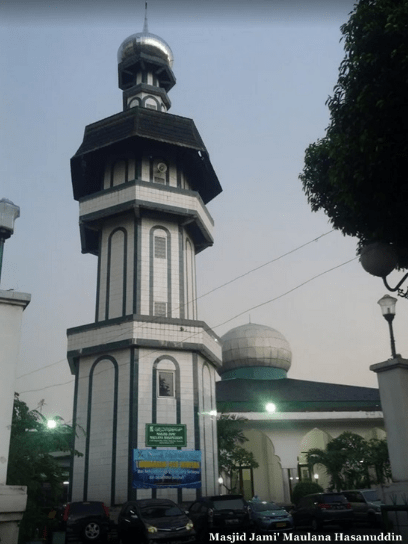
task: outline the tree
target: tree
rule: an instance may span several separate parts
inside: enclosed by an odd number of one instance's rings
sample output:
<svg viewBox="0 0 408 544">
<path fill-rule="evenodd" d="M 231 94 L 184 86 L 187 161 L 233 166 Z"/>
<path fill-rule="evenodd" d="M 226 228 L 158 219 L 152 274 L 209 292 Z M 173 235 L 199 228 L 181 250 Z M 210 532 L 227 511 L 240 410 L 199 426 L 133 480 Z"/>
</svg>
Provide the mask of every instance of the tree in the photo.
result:
<svg viewBox="0 0 408 544">
<path fill-rule="evenodd" d="M 43 506 L 52 506 L 60 500 L 63 488 L 62 483 L 66 476 L 54 457 L 50 453 L 58 451 L 73 452 L 77 455 L 83 455 L 73 449 L 73 443 L 75 431 L 72 427 L 64 423 L 62 418 L 55 417 L 58 426 L 54 429 L 47 429 L 47 419 L 37 410 L 30 410 L 25 402 L 20 400 L 19 395 L 15 392 L 11 431 L 7 481 L 7 485 L 20 485 L 27 486 L 27 507 L 21 523 L 19 541 L 25 542 L 33 537 L 36 527 L 46 525 L 47 519 L 43 510 Z M 48 500 L 52 502 L 48 505 L 44 493 L 44 483 L 48 486 L 49 493 Z"/>
<path fill-rule="evenodd" d="M 385 439 L 371 439 L 368 444 L 369 446 L 369 455 L 368 462 L 370 466 L 374 467 L 376 478 L 375 483 L 383 485 L 392 478 L 391 468 L 390 463 L 387 443 Z"/>
<path fill-rule="evenodd" d="M 406 98 L 406 90 L 408 79 L 408 42 L 406 38 L 408 25 L 408 0 L 360 0 L 354 7 L 348 22 L 341 27 L 344 43 L 345 57 L 340 66 L 338 81 L 334 89 L 334 94 L 326 100 L 330 114 L 330 121 L 324 137 L 306 148 L 304 169 L 300 176 L 307 197 L 313 211 L 324 210 L 335 229 L 359 239 L 359 249 L 371 242 L 383 242 L 392 244 L 397 254 L 400 268 L 408 268 L 408 224 L 400 219 L 405 216 L 408 205 L 408 186 L 406 182 L 408 167 L 408 102 Z"/>
<path fill-rule="evenodd" d="M 304 481 L 297 483 L 294 487 L 291 498 L 292 502 L 296 505 L 300 499 L 307 495 L 312 494 L 323 492 L 324 490 L 320 485 L 314 482 L 310 481 Z"/>
<path fill-rule="evenodd" d="M 359 435 L 351 432 L 344 432 L 328 443 L 325 450 L 314 448 L 309 450 L 307 454 L 307 462 L 312 467 L 317 464 L 322 465 L 330 478 L 330 489 L 340 490 L 370 487 L 371 483 L 385 483 L 386 479 L 390 477 L 389 461 L 386 440 L 371 439 L 367 441 Z M 370 477 L 370 467 L 375 468 L 376 478 Z"/>
<path fill-rule="evenodd" d="M 235 492 L 243 486 L 239 476 L 241 468 L 258 468 L 259 466 L 252 452 L 248 451 L 240 445 L 248 441 L 244 434 L 243 428 L 247 420 L 246 418 L 225 414 L 221 414 L 217 421 L 218 449 L 218 454 L 219 470 L 227 474 L 229 486 L 226 481 L 224 484 L 228 492 Z"/>
</svg>

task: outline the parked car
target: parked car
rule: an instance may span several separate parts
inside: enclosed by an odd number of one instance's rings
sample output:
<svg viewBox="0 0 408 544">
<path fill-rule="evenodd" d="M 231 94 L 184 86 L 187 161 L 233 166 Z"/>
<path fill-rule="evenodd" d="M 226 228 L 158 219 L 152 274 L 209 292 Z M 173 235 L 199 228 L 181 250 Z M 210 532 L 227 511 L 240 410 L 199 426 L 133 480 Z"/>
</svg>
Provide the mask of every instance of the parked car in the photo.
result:
<svg viewBox="0 0 408 544">
<path fill-rule="evenodd" d="M 331 493 L 320 493 L 308 495 L 300 499 L 292 513 L 295 527 L 302 526 L 311 526 L 314 531 L 319 530 L 325 524 L 337 524 L 346 529 L 352 526 L 354 519 L 354 513 L 349 502 L 343 494 L 339 493 Z"/>
<path fill-rule="evenodd" d="M 251 529 L 253 525 L 250 516 L 250 507 L 244 499 L 242 495 L 219 495 L 215 496 L 203 497 L 193 503 L 189 509 L 189 515 L 193 522 L 199 540 L 207 543 L 209 540 L 209 533 L 213 533 L 244 532 Z"/>
<path fill-rule="evenodd" d="M 378 497 L 376 490 L 370 489 L 360 489 L 356 490 L 341 491 L 350 503 L 354 513 L 356 521 L 367 522 L 374 526 L 379 526 L 382 524 L 381 501 Z"/>
<path fill-rule="evenodd" d="M 66 504 L 63 516 L 63 522 L 66 532 L 66 541 L 74 540 L 75 541 L 80 540 L 87 543 L 101 542 L 106 540 L 111 526 L 111 521 L 109 515 L 109 509 L 103 502 L 95 501 L 86 501 L 84 502 L 72 502 Z"/>
<path fill-rule="evenodd" d="M 250 515 L 253 522 L 255 530 L 261 533 L 284 532 L 289 532 L 293 530 L 293 517 L 282 507 L 273 502 L 264 501 L 253 499 L 247 502 L 251 509 Z"/>
<path fill-rule="evenodd" d="M 172 542 L 186 542 L 195 541 L 195 533 L 192 521 L 189 518 L 173 501 L 166 499 L 142 499 L 140 500 L 126 502 L 123 506 L 118 517 L 118 533 L 120 538 L 124 544 Z"/>
</svg>

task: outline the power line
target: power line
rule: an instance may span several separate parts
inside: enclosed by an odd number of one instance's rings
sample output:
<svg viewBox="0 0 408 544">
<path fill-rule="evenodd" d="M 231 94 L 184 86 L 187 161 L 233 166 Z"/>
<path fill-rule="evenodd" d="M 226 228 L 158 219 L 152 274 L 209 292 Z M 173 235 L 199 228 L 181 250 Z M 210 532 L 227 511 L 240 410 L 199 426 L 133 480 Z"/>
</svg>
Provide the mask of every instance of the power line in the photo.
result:
<svg viewBox="0 0 408 544">
<path fill-rule="evenodd" d="M 20 391 L 19 394 L 42 391 L 49 388 L 61 386 L 69 384 L 74 382 L 74 379 L 72 379 L 66 382 L 55 384 L 47 386 L 37 389 L 28 390 L 24 391 Z"/>
<path fill-rule="evenodd" d="M 240 313 L 218 325 L 213 328 L 217 328 L 250 311 L 275 301 L 298 289 L 308 283 L 319 277 L 345 265 L 357 259 L 359 257 L 355 257 L 343 263 L 325 271 L 309 279 L 295 287 L 284 293 L 274 298 L 259 304 L 248 309 Z"/>
<path fill-rule="evenodd" d="M 58 361 L 47 365 L 35 370 L 29 372 L 17 377 L 16 379 L 19 379 L 26 376 L 45 369 L 60 363 L 65 361 L 66 363 L 66 358 L 65 358 Z"/>
<path fill-rule="evenodd" d="M 250 270 L 245 273 L 238 276 L 231 280 L 230 280 L 223 284 L 196 298 L 195 301 L 204 297 L 216 291 L 221 288 L 226 286 L 252 273 L 289 255 L 295 252 L 312 243 L 317 241 L 321 238 L 335 231 L 333 229 L 325 233 L 314 239 L 309 241 L 298 247 L 286 253 L 255 268 Z"/>
<path fill-rule="evenodd" d="M 283 258 L 299 250 L 329 234 L 335 231 L 333 229 L 325 233 L 279 256 L 232 279 L 197 297 L 191 302 L 194 303 L 198 300 L 205 297 L 222 288 L 258 270 Z M 17 377 L 19 379 L 31 374 L 45 369 L 65 361 L 67 359 L 61 359 L 61 360 L 50 364 Z M 146 329 L 152 324 L 150 323 L 137 327 L 140 329 Z M 118 340 L 125 334 L 119 334 L 113 340 Z M 176 311 L 184 306 L 179 306 L 173 309 Z M 151 316 L 153 317 L 151 321 L 154 322 L 156 316 Z M 184 304 L 186 307 L 189 303 Z"/>
<path fill-rule="evenodd" d="M 354 257 L 354 258 L 340 264 L 316 275 L 293 288 L 278 296 L 272 299 L 263 302 L 246 310 L 215 326 L 204 330 L 206 331 L 210 331 L 223 325 L 253 310 L 265 305 L 273 302 L 289 294 L 303 286 L 318 278 L 351 262 L 355 261 L 359 257 Z M 47 386 L 43 388 L 25 391 L 20 392 L 21 394 L 31 392 L 35 392 L 54 387 L 65 385 L 74 381 L 75 380 L 70 380 L 70 381 L 58 384 Z M 190 339 L 199 334 L 201 334 L 201 332 L 195 333 L 184 339 L 184 341 Z M 104 372 L 110 371 L 112 369 L 107 369 L 98 373 L 101 374 Z M 145 357 L 153 355 L 154 351 L 145 355 Z M 89 376 L 83 376 L 78 379 L 84 379 Z M 126 363 L 121 367 L 126 366 L 131 363 Z M 162 350 L 156 350 L 159 354 Z"/>
</svg>

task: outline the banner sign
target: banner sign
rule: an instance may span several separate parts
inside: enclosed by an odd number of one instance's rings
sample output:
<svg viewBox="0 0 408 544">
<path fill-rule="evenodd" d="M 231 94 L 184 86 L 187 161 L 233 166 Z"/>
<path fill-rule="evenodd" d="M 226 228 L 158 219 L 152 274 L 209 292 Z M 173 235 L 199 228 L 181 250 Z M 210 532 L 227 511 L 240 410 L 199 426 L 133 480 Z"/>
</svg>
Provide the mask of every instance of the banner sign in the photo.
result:
<svg viewBox="0 0 408 544">
<path fill-rule="evenodd" d="M 151 447 L 186 447 L 187 443 L 187 432 L 185 424 L 146 424 L 146 446 Z"/>
<path fill-rule="evenodd" d="M 133 488 L 151 489 L 164 488 L 201 488 L 201 451 L 195 450 L 163 450 L 141 449 L 133 449 Z"/>
</svg>

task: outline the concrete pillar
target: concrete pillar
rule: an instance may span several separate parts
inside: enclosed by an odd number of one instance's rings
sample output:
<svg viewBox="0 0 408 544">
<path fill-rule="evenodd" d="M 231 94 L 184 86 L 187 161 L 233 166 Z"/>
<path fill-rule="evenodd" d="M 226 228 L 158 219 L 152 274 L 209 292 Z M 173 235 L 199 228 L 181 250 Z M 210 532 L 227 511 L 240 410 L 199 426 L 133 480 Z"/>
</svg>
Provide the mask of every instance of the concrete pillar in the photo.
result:
<svg viewBox="0 0 408 544">
<path fill-rule="evenodd" d="M 378 490 L 382 494 L 382 499 L 385 504 L 402 506 L 407 505 L 408 489 L 408 421 L 407 417 L 408 411 L 408 360 L 398 357 L 370 366 L 370 370 L 377 373 L 381 401 L 387 438 L 393 483 L 381 486 Z M 389 512 L 388 516 L 394 526 L 399 528 L 398 532 L 403 536 L 404 542 L 408 542 L 408 525 L 405 512 L 399 517 L 397 513 Z"/>
<path fill-rule="evenodd" d="M 6 483 L 12 415 L 14 398 L 16 371 L 20 342 L 22 315 L 31 298 L 30 294 L 0 290 L 0 366 L 2 377 L 0 381 L 0 541 L 9 544 L 17 543 L 18 535 L 18 523 L 21 519 L 26 507 L 27 497 L 25 487 L 13 486 L 7 486 Z"/>
<path fill-rule="evenodd" d="M 404 481 L 408 481 L 408 421 L 407 417 L 408 411 L 408 360 L 399 357 L 380 363 L 370 366 L 370 370 L 376 372 L 379 385 L 380 396 L 387 436 L 388 445 L 393 481 L 395 482 Z"/>
</svg>

